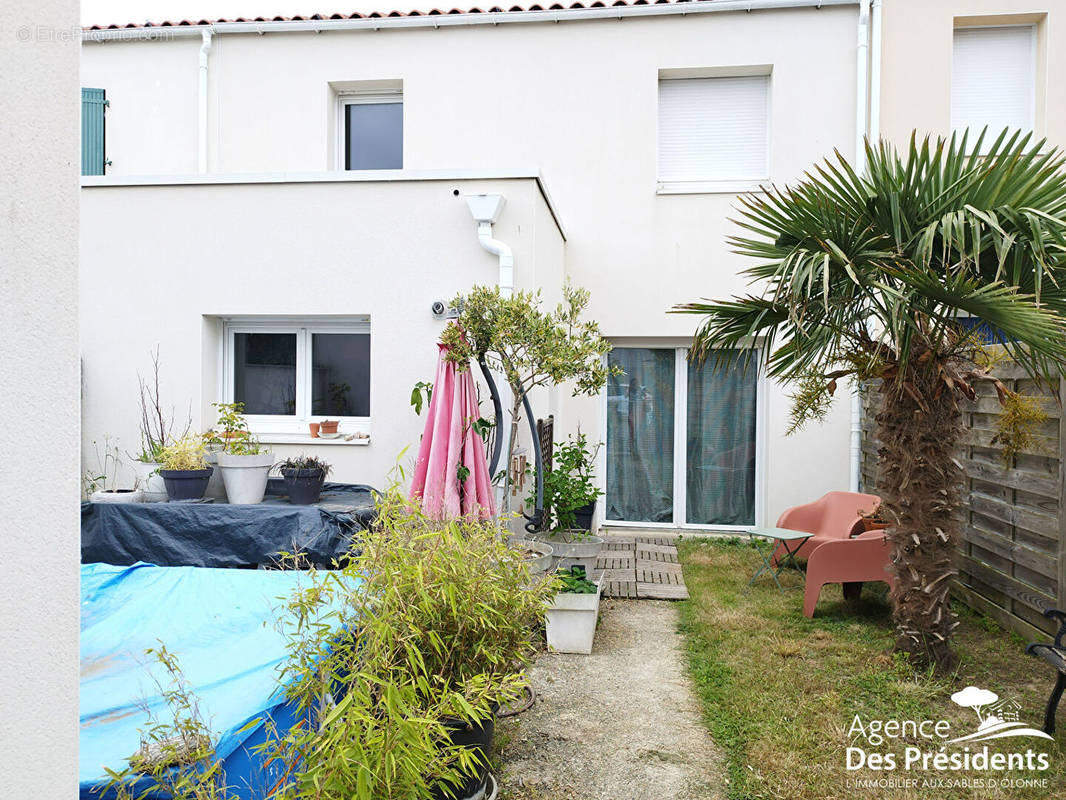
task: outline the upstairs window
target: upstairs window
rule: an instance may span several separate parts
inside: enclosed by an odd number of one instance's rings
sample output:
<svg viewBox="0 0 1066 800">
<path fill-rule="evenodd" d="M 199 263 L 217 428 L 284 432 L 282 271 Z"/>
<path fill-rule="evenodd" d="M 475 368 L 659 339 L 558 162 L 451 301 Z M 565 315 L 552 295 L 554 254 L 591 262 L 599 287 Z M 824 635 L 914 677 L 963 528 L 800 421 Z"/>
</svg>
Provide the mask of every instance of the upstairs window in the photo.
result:
<svg viewBox="0 0 1066 800">
<path fill-rule="evenodd" d="M 1034 25 L 1015 26 L 958 28 L 954 31 L 951 85 L 951 127 L 958 132 L 969 127 L 972 138 L 987 126 L 991 142 L 1004 129 L 1031 131 L 1035 125 L 1036 34 Z"/>
<path fill-rule="evenodd" d="M 734 77 L 661 78 L 659 82 L 658 133 L 658 175 L 660 191 L 725 191 L 749 189 L 768 178 L 769 106 L 770 75 L 746 75 Z"/>
<path fill-rule="evenodd" d="M 343 125 L 344 164 L 346 170 L 403 169 L 403 103 L 402 92 L 393 91 L 351 93 L 340 97 Z"/>
<path fill-rule="evenodd" d="M 224 325 L 224 402 L 242 402 L 252 430 L 261 433 L 306 433 L 306 421 L 324 418 L 341 419 L 346 432 L 367 430 L 370 414 L 370 327 L 367 319 L 276 318 L 270 319 L 231 320 Z"/>
</svg>

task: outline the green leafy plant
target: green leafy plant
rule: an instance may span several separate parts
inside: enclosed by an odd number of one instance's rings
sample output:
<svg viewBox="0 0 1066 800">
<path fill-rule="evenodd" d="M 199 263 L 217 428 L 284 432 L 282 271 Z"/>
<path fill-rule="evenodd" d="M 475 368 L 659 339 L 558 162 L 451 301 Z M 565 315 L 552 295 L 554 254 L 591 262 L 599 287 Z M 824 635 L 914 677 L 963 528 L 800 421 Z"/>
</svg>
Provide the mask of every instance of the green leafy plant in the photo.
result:
<svg viewBox="0 0 1066 800">
<path fill-rule="evenodd" d="M 533 388 L 573 383 L 573 396 L 595 395 L 602 389 L 609 375 L 621 371 L 607 366 L 605 357 L 612 347 L 603 337 L 596 322 L 582 319 L 590 297 L 589 292 L 565 283 L 562 302 L 552 311 L 542 310 L 540 292 L 517 291 L 512 297 L 504 297 L 498 287 L 475 286 L 471 291 L 454 299 L 450 305 L 461 309 L 458 324 L 446 326 L 440 341 L 449 347 L 446 358 L 466 369 L 471 359 L 484 360 L 487 365 L 505 376 L 512 395 L 511 424 L 507 445 L 508 464 L 517 440 L 523 399 Z"/>
<path fill-rule="evenodd" d="M 521 555 L 506 544 L 506 530 L 495 521 L 454 520 L 441 523 L 426 518 L 394 488 L 380 499 L 376 523 L 344 569 L 310 574 L 310 583 L 293 598 L 281 623 L 290 634 L 290 657 L 279 673 L 290 697 L 307 717 L 305 725 L 278 733 L 263 749 L 286 765 L 277 797 L 323 800 L 426 800 L 438 784 L 454 786 L 479 767 L 474 751 L 451 744 L 448 726 L 479 725 L 492 717 L 495 706 L 515 700 L 523 689 L 522 665 L 533 653 L 532 629 L 543 619 L 546 600 L 554 590 L 550 580 L 534 582 Z"/>
<path fill-rule="evenodd" d="M 559 586 L 558 592 L 567 593 L 594 594 L 597 590 L 596 584 L 587 579 L 586 567 L 575 565 L 566 570 L 556 573 Z"/>
<path fill-rule="evenodd" d="M 286 471 L 295 470 L 318 470 L 322 472 L 324 476 L 328 476 L 333 466 L 316 456 L 301 455 L 287 458 L 282 461 L 275 464 L 271 469 L 279 474 Z"/>
<path fill-rule="evenodd" d="M 594 484 L 594 464 L 599 445 L 590 452 L 585 434 L 579 433 L 563 442 L 556 442 L 554 452 L 552 468 L 545 473 L 543 502 L 546 515 L 552 530 L 569 530 L 575 527 L 575 511 L 590 504 L 604 493 Z M 535 494 L 531 493 L 529 502 L 535 502 Z"/>
<path fill-rule="evenodd" d="M 194 435 L 187 435 L 162 450 L 160 454 L 160 462 L 162 470 L 194 471 L 206 469 L 208 465 L 205 459 L 206 451 L 201 437 Z"/>
<path fill-rule="evenodd" d="M 200 712 L 197 699 L 183 675 L 177 657 L 162 645 L 145 651 L 163 667 L 166 681 L 157 684 L 166 709 L 162 718 L 149 716 L 148 727 L 141 729 L 141 747 L 128 759 L 129 767 L 119 771 L 104 767 L 109 779 L 102 789 L 102 794 L 113 793 L 117 800 L 144 800 L 150 797 L 167 797 L 176 800 L 234 800 L 239 796 L 228 791 L 220 762 L 216 755 L 211 733 Z"/>
<path fill-rule="evenodd" d="M 423 407 L 428 407 L 432 396 L 433 385 L 429 382 L 421 381 L 417 381 L 413 387 L 410 398 L 410 403 L 417 415 L 421 414 Z"/>
<path fill-rule="evenodd" d="M 251 434 L 244 412 L 244 402 L 220 403 L 211 404 L 218 410 L 217 430 L 213 429 L 204 434 L 204 441 L 210 447 L 232 455 L 257 455 L 262 452 L 263 448 L 258 439 Z"/>
<path fill-rule="evenodd" d="M 991 382 L 1008 413 L 998 433 L 1005 450 L 1038 416 L 989 372 L 981 328 L 993 332 L 1003 352 L 1037 380 L 1055 385 L 1066 368 L 1066 163 L 1062 152 L 1024 133 L 1004 131 L 985 148 L 985 136 L 912 140 L 902 152 L 885 141 L 865 144 L 866 171 L 861 175 L 839 155 L 820 164 L 795 185 L 748 195 L 741 200 L 739 233 L 729 241 L 738 254 L 756 259 L 747 273 L 760 292 L 727 300 L 690 302 L 674 310 L 704 316 L 691 351 L 696 362 L 739 347 L 758 351 L 770 377 L 800 384 L 793 427 L 822 414 L 840 379 L 849 376 L 880 392 L 884 402 L 876 421 L 880 452 L 877 487 L 893 526 L 888 529 L 894 585 L 891 597 L 899 651 L 909 654 L 916 665 L 950 672 L 958 661 L 950 642 L 957 624 L 950 600 L 959 541 L 958 516 L 964 469 L 955 456 L 962 432 L 961 401 L 975 399 L 977 382 Z"/>
</svg>

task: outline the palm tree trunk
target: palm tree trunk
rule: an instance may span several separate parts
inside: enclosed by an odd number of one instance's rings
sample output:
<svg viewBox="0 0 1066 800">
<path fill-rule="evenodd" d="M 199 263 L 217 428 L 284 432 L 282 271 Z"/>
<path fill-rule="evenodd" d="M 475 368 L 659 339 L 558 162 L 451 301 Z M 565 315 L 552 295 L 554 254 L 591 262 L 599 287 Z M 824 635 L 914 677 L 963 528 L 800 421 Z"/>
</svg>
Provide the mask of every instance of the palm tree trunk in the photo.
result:
<svg viewBox="0 0 1066 800">
<path fill-rule="evenodd" d="M 890 543 L 895 584 L 891 594 L 894 620 L 898 633 L 896 649 L 908 653 L 916 667 L 934 665 L 939 673 L 953 671 L 958 659 L 949 642 L 956 624 L 949 597 L 952 580 L 956 574 L 955 557 L 960 532 L 952 511 L 957 508 L 963 471 L 955 462 L 955 450 L 962 432 L 962 421 L 956 393 L 943 384 L 934 368 L 911 366 L 905 381 L 921 400 L 901 388 L 894 378 L 882 380 L 883 410 L 876 417 L 881 445 L 877 487 L 892 524 L 886 532 Z"/>
</svg>

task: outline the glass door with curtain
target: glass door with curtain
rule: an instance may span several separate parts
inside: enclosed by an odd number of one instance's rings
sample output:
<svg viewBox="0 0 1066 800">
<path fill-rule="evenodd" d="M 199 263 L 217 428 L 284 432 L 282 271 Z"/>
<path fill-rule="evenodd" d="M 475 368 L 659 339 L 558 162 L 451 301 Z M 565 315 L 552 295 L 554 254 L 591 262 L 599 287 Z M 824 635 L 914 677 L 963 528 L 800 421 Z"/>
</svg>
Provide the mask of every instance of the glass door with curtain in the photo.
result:
<svg viewBox="0 0 1066 800">
<path fill-rule="evenodd" d="M 699 366 L 687 362 L 687 348 L 616 347 L 609 355 L 610 364 L 621 368 L 625 374 L 611 377 L 607 389 L 606 483 L 605 514 L 607 521 L 692 526 L 749 526 L 755 524 L 756 492 L 756 432 L 758 373 L 755 359 L 743 359 L 739 350 L 723 353 L 717 363 L 712 359 Z"/>
</svg>

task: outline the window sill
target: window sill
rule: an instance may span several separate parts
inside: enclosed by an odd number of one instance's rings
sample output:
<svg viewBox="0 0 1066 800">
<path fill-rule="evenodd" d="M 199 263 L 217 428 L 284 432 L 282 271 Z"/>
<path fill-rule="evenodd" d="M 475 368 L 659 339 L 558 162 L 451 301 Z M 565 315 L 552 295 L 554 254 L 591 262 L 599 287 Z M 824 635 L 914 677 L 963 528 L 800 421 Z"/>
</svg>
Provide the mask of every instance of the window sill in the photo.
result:
<svg viewBox="0 0 1066 800">
<path fill-rule="evenodd" d="M 684 194 L 734 194 L 760 191 L 762 184 L 766 183 L 768 179 L 737 181 L 670 181 L 657 183 L 656 193 L 661 195 Z"/>
<path fill-rule="evenodd" d="M 347 439 L 345 434 L 335 439 L 313 438 L 308 434 L 265 433 L 267 434 L 255 434 L 256 438 L 263 444 L 282 444 L 289 445 L 294 444 L 314 446 L 324 445 L 335 446 L 368 446 L 371 441 L 370 437 Z"/>
</svg>

